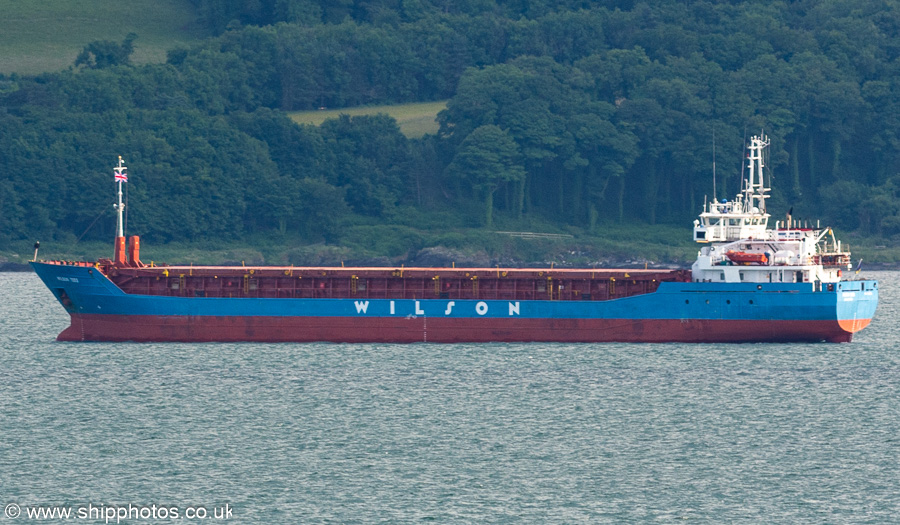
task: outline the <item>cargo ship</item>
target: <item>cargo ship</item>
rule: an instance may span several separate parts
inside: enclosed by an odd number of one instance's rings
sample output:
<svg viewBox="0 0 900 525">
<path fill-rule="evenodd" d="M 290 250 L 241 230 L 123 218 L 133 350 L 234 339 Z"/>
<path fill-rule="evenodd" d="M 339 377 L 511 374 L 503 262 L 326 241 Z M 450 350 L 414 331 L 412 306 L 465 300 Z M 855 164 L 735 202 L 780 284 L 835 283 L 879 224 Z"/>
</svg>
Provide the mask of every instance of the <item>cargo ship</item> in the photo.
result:
<svg viewBox="0 0 900 525">
<path fill-rule="evenodd" d="M 71 324 L 57 337 L 60 341 L 299 342 L 385 343 L 540 342 L 850 342 L 854 333 L 869 325 L 878 303 L 878 282 L 852 275 L 850 255 L 830 229 L 794 222 L 790 217 L 769 227 L 763 152 L 770 142 L 762 135 L 750 139 L 746 177 L 735 199 L 708 202 L 694 224 L 693 238 L 701 247 L 691 269 L 437 268 L 146 265 L 140 260 L 140 238 L 125 238 L 122 219 L 122 184 L 128 180 L 121 158 L 114 170 L 118 188 L 118 219 L 113 258 L 89 262 L 33 261 L 33 268 L 69 315 Z"/>
</svg>

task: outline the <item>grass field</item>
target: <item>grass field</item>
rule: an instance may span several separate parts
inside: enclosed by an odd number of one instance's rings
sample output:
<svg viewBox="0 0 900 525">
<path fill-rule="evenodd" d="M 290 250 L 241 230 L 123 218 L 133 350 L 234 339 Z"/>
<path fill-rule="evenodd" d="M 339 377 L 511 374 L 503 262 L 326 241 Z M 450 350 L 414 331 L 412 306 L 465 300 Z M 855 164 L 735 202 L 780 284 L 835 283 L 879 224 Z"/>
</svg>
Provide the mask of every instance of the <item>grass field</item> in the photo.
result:
<svg viewBox="0 0 900 525">
<path fill-rule="evenodd" d="M 166 52 L 180 44 L 186 44 L 205 36 L 195 23 L 196 15 L 189 0 L 44 0 L 36 1 L 14 0 L 0 0 L 0 73 L 34 74 L 61 70 L 71 65 L 84 46 L 93 41 L 102 40 L 122 41 L 129 32 L 138 34 L 132 59 L 134 63 L 163 62 L 166 57 Z"/>
<path fill-rule="evenodd" d="M 386 114 L 397 120 L 402 132 L 409 138 L 419 138 L 426 134 L 435 134 L 438 130 L 438 124 L 435 119 L 438 112 L 446 108 L 446 101 L 434 102 L 348 108 L 293 112 L 289 113 L 290 118 L 296 122 L 302 124 L 321 125 L 325 120 L 336 118 L 343 114 L 352 116 Z"/>
</svg>

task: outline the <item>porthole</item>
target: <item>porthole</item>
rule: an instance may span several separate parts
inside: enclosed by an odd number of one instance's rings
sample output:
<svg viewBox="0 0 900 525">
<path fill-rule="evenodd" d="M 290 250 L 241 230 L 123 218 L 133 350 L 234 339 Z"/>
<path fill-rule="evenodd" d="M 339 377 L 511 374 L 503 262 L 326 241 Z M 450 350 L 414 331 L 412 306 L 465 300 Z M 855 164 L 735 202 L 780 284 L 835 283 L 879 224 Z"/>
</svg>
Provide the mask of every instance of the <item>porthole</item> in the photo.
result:
<svg viewBox="0 0 900 525">
<path fill-rule="evenodd" d="M 685 304 L 689 304 L 689 300 L 685 300 Z"/>
<path fill-rule="evenodd" d="M 726 300 L 726 304 L 730 304 L 730 300 Z"/>
<path fill-rule="evenodd" d="M 749 304 L 753 304 L 753 300 L 751 300 L 753 299 L 749 300 Z"/>
<path fill-rule="evenodd" d="M 705 301 L 707 305 L 708 303 L 709 305 L 710 301 L 708 299 Z"/>
</svg>

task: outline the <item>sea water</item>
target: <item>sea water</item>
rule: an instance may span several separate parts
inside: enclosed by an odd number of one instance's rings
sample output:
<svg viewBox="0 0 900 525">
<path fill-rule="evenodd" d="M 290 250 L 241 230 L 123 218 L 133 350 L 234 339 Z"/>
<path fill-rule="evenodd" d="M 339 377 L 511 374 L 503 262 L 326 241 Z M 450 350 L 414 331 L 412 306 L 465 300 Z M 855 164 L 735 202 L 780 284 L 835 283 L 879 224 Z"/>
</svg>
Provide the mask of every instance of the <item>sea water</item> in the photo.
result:
<svg viewBox="0 0 900 525">
<path fill-rule="evenodd" d="M 53 339 L 68 323 L 67 315 L 33 273 L 0 273 L 0 502 L 7 522 L 55 522 L 186 523 L 203 521 L 246 523 L 601 523 L 686 521 L 705 523 L 883 523 L 900 521 L 900 318 L 900 272 L 863 272 L 880 281 L 881 302 L 874 321 L 849 344 L 499 344 L 440 345 L 59 343 Z M 63 512 L 68 509 L 72 519 L 38 519 L 36 512 Z"/>
</svg>

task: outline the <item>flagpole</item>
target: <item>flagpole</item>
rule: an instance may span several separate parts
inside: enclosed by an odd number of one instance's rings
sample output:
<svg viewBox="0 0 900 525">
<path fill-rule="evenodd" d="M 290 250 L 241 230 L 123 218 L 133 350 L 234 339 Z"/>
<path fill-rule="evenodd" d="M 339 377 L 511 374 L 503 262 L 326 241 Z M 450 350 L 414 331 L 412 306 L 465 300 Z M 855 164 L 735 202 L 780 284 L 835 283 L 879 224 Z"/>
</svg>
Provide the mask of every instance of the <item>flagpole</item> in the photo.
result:
<svg viewBox="0 0 900 525">
<path fill-rule="evenodd" d="M 118 166 L 114 167 L 116 174 L 116 179 L 118 187 L 118 202 L 115 206 L 117 213 L 117 230 L 116 237 L 124 237 L 124 222 L 123 220 L 124 204 L 122 199 L 123 195 L 122 188 L 124 172 L 127 168 L 123 164 L 122 156 L 118 156 Z"/>
<path fill-rule="evenodd" d="M 126 244 L 124 234 L 124 225 L 123 216 L 124 208 L 122 186 L 123 182 L 127 182 L 127 176 L 125 173 L 126 168 L 123 163 L 122 157 L 118 156 L 118 165 L 114 168 L 115 176 L 115 180 L 118 186 L 118 202 L 114 206 L 117 212 L 117 221 L 116 236 L 114 250 L 114 257 L 113 261 L 116 265 L 123 266 L 127 266 Z"/>
</svg>

